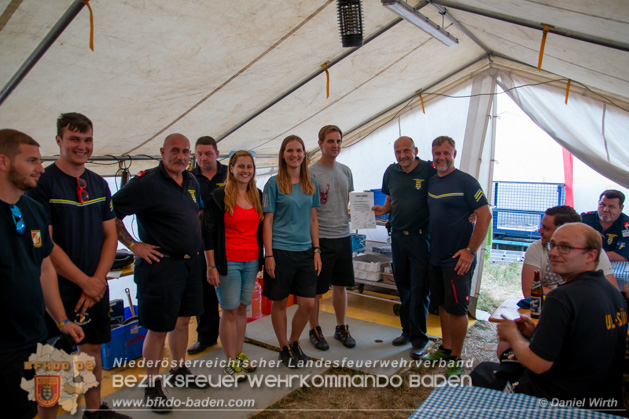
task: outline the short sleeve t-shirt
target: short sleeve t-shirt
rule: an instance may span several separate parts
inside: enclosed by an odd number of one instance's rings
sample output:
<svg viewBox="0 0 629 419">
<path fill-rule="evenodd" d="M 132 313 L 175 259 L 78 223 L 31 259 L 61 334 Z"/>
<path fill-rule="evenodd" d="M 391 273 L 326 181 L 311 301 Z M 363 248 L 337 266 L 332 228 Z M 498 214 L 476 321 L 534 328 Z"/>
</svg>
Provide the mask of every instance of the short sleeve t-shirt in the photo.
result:
<svg viewBox="0 0 629 419">
<path fill-rule="evenodd" d="M 385 172 L 383 179 L 382 192 L 390 196 L 391 202 L 390 225 L 394 230 L 407 231 L 416 231 L 427 228 L 428 224 L 429 216 L 427 201 L 427 181 L 436 174 L 436 170 L 432 166 L 431 162 L 424 161 L 416 157 L 418 164 L 413 170 L 407 173 L 402 170 L 399 164 L 391 164 Z"/>
<path fill-rule="evenodd" d="M 312 246 L 310 230 L 310 217 L 311 209 L 319 207 L 320 203 L 319 192 L 308 196 L 302 192 L 300 183 L 293 184 L 292 193 L 286 195 L 280 191 L 277 182 L 277 176 L 273 176 L 265 183 L 263 198 L 263 213 L 273 213 L 272 248 L 288 251 L 302 251 L 309 250 Z M 315 184 L 315 193 L 318 189 L 317 179 L 311 178 Z"/>
<path fill-rule="evenodd" d="M 474 210 L 489 204 L 477 180 L 470 175 L 455 168 L 454 172 L 442 177 L 434 176 L 428 181 L 428 204 L 430 211 L 430 263 L 436 266 L 453 267 L 457 264 L 457 259 L 452 259 L 453 255 L 460 250 L 467 248 L 475 226 L 469 222 L 469 216 Z"/>
<path fill-rule="evenodd" d="M 43 207 L 37 202 L 26 196 L 22 196 L 16 204 L 21 213 L 25 228 L 24 234 L 18 234 L 11 214 L 11 205 L 0 201 L 0 276 L 0 315 L 4 321 L 2 337 L 0 341 L 0 353 L 25 349 L 45 340 L 47 336 L 47 329 L 45 323 L 45 305 L 40 281 L 42 260 L 49 256 L 53 247 L 48 228 L 48 218 Z"/>
<path fill-rule="evenodd" d="M 553 289 L 564 283 L 563 279 L 552 271 L 552 266 L 549 261 L 548 255 L 548 251 L 542 244 L 542 240 L 537 240 L 530 245 L 526 252 L 525 257 L 524 264 L 532 266 L 540 270 L 542 286 L 551 289 Z M 596 270 L 603 270 L 604 275 L 613 274 L 613 269 L 606 253 L 602 252 Z"/>
<path fill-rule="evenodd" d="M 198 214 L 201 202 L 198 183 L 194 175 L 187 171 L 182 172 L 183 181 L 181 186 L 170 177 L 160 161 L 158 167 L 142 172 L 133 178 L 113 196 L 114 208 L 117 216 L 121 219 L 128 215 L 137 214 L 139 236 L 142 242 L 159 246 L 165 253 L 194 255 L 202 249 L 201 227 Z"/>
<path fill-rule="evenodd" d="M 607 252 L 612 251 L 629 260 L 629 216 L 623 213 L 619 217 L 604 233 L 603 231 L 597 211 L 593 211 L 591 212 L 581 214 L 582 222 L 594 228 L 601 234 L 603 239 L 602 241 L 603 249 Z"/>
<path fill-rule="evenodd" d="M 596 397 L 611 398 L 620 393 L 627 335 L 627 319 L 626 304 L 620 292 L 603 277 L 602 272 L 587 271 L 550 292 L 544 302 L 540 319 L 531 339 L 530 348 L 533 353 L 547 361 L 553 362 L 552 368 L 542 374 L 526 373 L 539 397 L 566 399 Z M 600 354 L 604 347 L 604 356 Z M 592 356 L 599 352 L 599 356 Z"/>
<path fill-rule="evenodd" d="M 320 238 L 332 239 L 343 238 L 350 235 L 348 205 L 349 193 L 354 190 L 352 172 L 347 166 L 337 162 L 334 168 L 328 168 L 316 161 L 309 169 L 312 176 L 317 180 L 321 206 L 317 208 L 317 213 L 319 225 L 319 234 Z"/>
<path fill-rule="evenodd" d="M 88 276 L 93 275 L 98 266 L 104 237 L 103 222 L 113 219 L 115 215 L 112 205 L 111 195 L 107 182 L 99 175 L 87 169 L 83 173 L 80 177 L 86 184 L 86 190 L 89 196 L 86 201 L 80 202 L 77 190 L 77 178 L 65 173 L 54 163 L 45 169 L 45 173 L 41 176 L 36 189 L 31 190 L 26 194 L 41 203 L 49 216 L 49 221 L 53 228 L 53 241 L 60 246 L 78 268 Z M 60 276 L 58 281 L 60 293 L 64 300 L 73 299 L 79 296 L 81 292 L 80 287 L 72 282 Z"/>
</svg>

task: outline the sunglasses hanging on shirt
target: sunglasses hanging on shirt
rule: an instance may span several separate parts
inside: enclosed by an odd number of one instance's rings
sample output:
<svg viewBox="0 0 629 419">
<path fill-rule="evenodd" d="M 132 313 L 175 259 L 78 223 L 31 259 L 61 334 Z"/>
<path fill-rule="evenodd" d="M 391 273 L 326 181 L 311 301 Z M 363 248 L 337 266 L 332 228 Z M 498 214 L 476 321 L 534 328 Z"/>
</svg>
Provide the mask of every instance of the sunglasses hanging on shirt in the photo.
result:
<svg viewBox="0 0 629 419">
<path fill-rule="evenodd" d="M 77 178 L 77 194 L 79 202 L 83 204 L 89 200 L 89 195 L 86 189 L 87 188 L 87 184 L 85 180 L 81 178 Z"/>
<path fill-rule="evenodd" d="M 13 221 L 15 225 L 16 233 L 22 235 L 24 234 L 25 230 L 25 224 L 23 220 L 22 214 L 19 208 L 15 205 L 11 205 L 10 208 L 12 216 Z"/>
</svg>

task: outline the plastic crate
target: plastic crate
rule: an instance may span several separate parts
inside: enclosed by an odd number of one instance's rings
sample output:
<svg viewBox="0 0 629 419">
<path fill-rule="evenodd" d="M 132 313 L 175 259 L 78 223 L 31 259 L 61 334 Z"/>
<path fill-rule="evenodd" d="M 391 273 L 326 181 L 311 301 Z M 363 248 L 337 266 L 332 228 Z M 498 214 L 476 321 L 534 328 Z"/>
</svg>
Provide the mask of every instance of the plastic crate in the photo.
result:
<svg viewBox="0 0 629 419">
<path fill-rule="evenodd" d="M 142 351 L 143 343 L 148 330 L 139 325 L 138 319 L 125 325 L 119 326 L 111 330 L 111 341 L 101 346 L 101 351 L 102 365 L 104 369 L 108 370 L 113 369 L 117 359 L 120 364 L 126 361 L 138 358 L 142 355 Z M 132 317 L 128 307 L 124 309 L 125 319 Z M 134 307 L 137 314 L 137 307 Z"/>
<path fill-rule="evenodd" d="M 391 262 L 391 257 L 383 255 L 375 254 L 367 254 L 359 256 L 353 258 L 353 265 L 354 271 L 369 272 L 375 272 L 379 273 L 382 272 L 382 265 Z"/>
</svg>

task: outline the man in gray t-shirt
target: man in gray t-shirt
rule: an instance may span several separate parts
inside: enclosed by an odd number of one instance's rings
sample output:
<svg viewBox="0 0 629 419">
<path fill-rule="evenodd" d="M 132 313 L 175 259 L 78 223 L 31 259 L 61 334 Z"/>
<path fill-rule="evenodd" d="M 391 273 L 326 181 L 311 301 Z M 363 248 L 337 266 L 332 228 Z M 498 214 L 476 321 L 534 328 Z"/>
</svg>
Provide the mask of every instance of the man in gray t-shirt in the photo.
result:
<svg viewBox="0 0 629 419">
<path fill-rule="evenodd" d="M 353 178 L 350 168 L 337 162 L 336 158 L 341 151 L 342 131 L 335 125 L 325 125 L 319 132 L 319 146 L 321 150 L 321 158 L 310 167 L 310 174 L 316 178 L 319 190 L 321 206 L 317 208 L 322 265 L 322 270 L 317 282 L 317 296 L 326 293 L 332 284 L 332 300 L 337 322 L 334 338 L 350 349 L 357 345 L 349 332 L 346 322 L 347 296 L 346 287 L 354 285 L 354 276 L 352 258 L 352 248 L 350 235 L 348 206 L 349 194 L 353 189 Z M 319 350 L 327 350 L 329 346 L 323 334 L 318 320 L 319 308 L 319 298 L 315 298 L 315 305 L 310 318 L 311 329 L 309 335 L 311 343 Z"/>
</svg>

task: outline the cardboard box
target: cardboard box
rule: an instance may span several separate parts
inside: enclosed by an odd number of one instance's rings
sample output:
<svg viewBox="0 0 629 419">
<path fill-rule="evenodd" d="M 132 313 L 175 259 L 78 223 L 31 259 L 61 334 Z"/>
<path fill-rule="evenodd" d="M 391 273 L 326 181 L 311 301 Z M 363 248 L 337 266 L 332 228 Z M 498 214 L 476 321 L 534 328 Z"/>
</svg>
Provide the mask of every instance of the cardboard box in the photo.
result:
<svg viewBox="0 0 629 419">
<path fill-rule="evenodd" d="M 390 285 L 396 285 L 395 283 L 394 276 L 392 273 L 388 273 L 384 272 L 382 273 L 383 283 Z"/>
<path fill-rule="evenodd" d="M 114 368 L 114 363 L 122 364 L 126 361 L 138 358 L 142 355 L 142 351 L 143 343 L 147 333 L 147 330 L 139 325 L 137 320 L 127 324 L 113 328 L 111 331 L 111 341 L 101 346 L 101 355 L 103 368 L 107 370 Z M 131 314 L 129 308 L 124 308 L 125 319 L 131 318 Z M 137 307 L 134 306 L 137 311 Z"/>
</svg>

